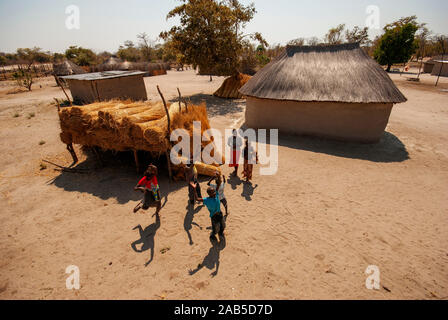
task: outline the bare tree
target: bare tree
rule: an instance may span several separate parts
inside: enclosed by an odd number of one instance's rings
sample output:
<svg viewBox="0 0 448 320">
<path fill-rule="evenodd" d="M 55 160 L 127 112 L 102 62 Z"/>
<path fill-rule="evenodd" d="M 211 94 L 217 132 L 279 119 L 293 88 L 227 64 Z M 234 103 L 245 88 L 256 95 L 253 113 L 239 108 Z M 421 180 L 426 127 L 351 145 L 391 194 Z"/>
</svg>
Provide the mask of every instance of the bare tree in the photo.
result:
<svg viewBox="0 0 448 320">
<path fill-rule="evenodd" d="M 334 28 L 331 28 L 325 36 L 325 42 L 329 44 L 339 44 L 343 42 L 343 32 L 345 28 L 345 24 L 341 24 Z"/>
<path fill-rule="evenodd" d="M 368 27 L 362 28 L 362 29 L 356 25 L 352 30 L 346 30 L 345 33 L 345 37 L 347 42 L 352 43 L 360 43 L 360 45 L 369 45 L 371 42 L 369 38 L 368 31 Z"/>
<path fill-rule="evenodd" d="M 301 38 L 294 39 L 288 42 L 288 45 L 295 46 L 302 46 L 304 45 L 306 40 L 304 40 L 306 39 L 301 37 Z"/>
<path fill-rule="evenodd" d="M 147 33 L 144 32 L 137 35 L 137 39 L 139 39 L 139 47 L 145 60 L 150 61 L 151 61 L 153 49 L 153 44 L 149 37 Z"/>
<path fill-rule="evenodd" d="M 424 25 L 426 24 L 422 24 L 420 31 L 416 35 L 416 39 L 418 43 L 418 49 L 416 54 L 417 58 L 417 62 L 420 57 L 420 61 L 419 70 L 417 78 L 419 78 L 421 73 L 421 70 L 423 62 L 423 58 L 425 57 L 426 52 L 426 44 L 427 40 L 431 33 L 431 31 Z"/>
<path fill-rule="evenodd" d="M 439 81 L 444 64 L 443 63 L 446 51 L 446 37 L 442 35 L 438 36 L 436 36 L 436 39 L 442 53 L 441 60 L 442 61 L 439 72 L 437 80 L 435 86 L 437 86 Z"/>
<path fill-rule="evenodd" d="M 315 46 L 320 44 L 321 42 L 319 38 L 314 36 L 315 37 L 311 37 L 307 39 L 307 44 L 311 46 Z"/>
</svg>

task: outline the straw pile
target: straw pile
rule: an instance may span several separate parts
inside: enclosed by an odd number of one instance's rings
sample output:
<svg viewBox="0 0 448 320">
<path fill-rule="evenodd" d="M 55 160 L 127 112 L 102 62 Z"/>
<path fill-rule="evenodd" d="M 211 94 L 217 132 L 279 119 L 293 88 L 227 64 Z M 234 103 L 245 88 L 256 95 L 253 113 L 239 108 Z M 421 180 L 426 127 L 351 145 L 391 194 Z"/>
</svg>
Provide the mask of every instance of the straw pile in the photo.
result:
<svg viewBox="0 0 448 320">
<path fill-rule="evenodd" d="M 60 138 L 64 144 L 78 144 L 89 147 L 99 147 L 106 150 L 124 151 L 133 150 L 142 150 L 160 154 L 170 150 L 171 145 L 167 138 L 169 137 L 167 116 L 162 102 L 146 102 L 120 101 L 115 100 L 104 102 L 99 102 L 87 105 L 62 108 L 59 114 L 61 130 Z M 187 110 L 184 105 L 180 108 L 178 103 L 167 104 L 171 122 L 170 130 L 174 130 L 179 128 L 186 129 L 193 137 L 193 121 L 201 121 L 201 134 L 210 128 L 205 104 L 199 105 L 189 105 Z M 199 165 L 199 173 L 209 175 L 216 171 L 216 167 L 212 167 Z M 202 148 L 210 142 L 203 142 Z M 191 148 L 193 143 L 191 138 Z"/>
<path fill-rule="evenodd" d="M 240 73 L 228 78 L 224 81 L 222 85 L 214 94 L 214 96 L 230 99 L 240 99 L 244 96 L 238 90 L 245 85 L 252 77 L 245 74 Z"/>
</svg>

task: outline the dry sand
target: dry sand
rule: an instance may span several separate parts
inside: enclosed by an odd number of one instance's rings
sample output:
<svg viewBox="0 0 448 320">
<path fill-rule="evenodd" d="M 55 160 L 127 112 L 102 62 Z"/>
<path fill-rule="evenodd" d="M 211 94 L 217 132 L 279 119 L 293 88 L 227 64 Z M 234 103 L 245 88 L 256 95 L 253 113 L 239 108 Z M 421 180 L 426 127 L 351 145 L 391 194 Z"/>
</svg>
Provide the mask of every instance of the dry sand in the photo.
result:
<svg viewBox="0 0 448 320">
<path fill-rule="evenodd" d="M 447 87 L 448 79 L 442 77 L 442 87 L 432 88 L 434 77 L 423 75 L 423 86 L 410 83 L 397 73 L 391 76 L 409 101 L 394 107 L 386 135 L 378 145 L 357 145 L 303 137 L 280 136 L 279 171 L 275 176 L 260 176 L 256 167 L 253 187 L 235 179 L 230 180 L 226 192 L 230 208 L 225 248 L 214 250 L 208 240 L 210 224 L 206 207 L 188 212 L 186 183 L 168 184 L 165 172 L 160 177 L 162 195 L 169 195 L 158 226 L 151 210 L 144 214 L 133 214 L 132 210 L 141 196 L 132 190 L 139 177 L 131 165 L 109 165 L 86 174 L 60 173 L 49 166 L 40 171 L 41 160 L 46 159 L 65 165 L 70 164 L 71 158 L 60 140 L 56 107 L 49 104 L 54 97 L 64 97 L 51 78 L 41 80 L 32 93 L 5 94 L 13 88 L 5 82 L 0 87 L 0 291 L 0 299 L 448 299 L 448 152 L 446 146 L 448 134 L 448 94 L 439 90 Z M 206 100 L 212 125 L 222 129 L 240 123 L 244 115 L 244 100 L 228 101 L 209 96 L 222 84 L 223 77 L 208 83 L 208 77 L 197 76 L 191 71 L 180 72 L 172 71 L 165 76 L 146 78 L 149 98 L 158 99 L 155 85 L 159 84 L 168 99 L 177 97 L 177 86 L 194 101 Z M 370 264 L 380 267 L 382 289 L 367 291 L 365 270 Z M 81 290 L 67 291 L 65 268 L 75 264 L 80 268 Z M 96 160 L 81 155 L 81 166 L 94 166 Z M 201 262 L 204 268 L 190 275 Z M 141 236 L 135 227 L 139 225 L 144 229 Z"/>
</svg>

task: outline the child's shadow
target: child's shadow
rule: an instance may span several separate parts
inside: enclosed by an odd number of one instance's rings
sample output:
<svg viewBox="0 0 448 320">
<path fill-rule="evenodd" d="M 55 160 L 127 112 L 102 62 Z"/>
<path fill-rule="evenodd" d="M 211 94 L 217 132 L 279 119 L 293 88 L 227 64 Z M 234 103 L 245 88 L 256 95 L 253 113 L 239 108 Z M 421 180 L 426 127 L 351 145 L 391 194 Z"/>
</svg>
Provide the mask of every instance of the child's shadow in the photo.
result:
<svg viewBox="0 0 448 320">
<path fill-rule="evenodd" d="M 149 248 L 151 251 L 150 260 L 145 263 L 145 267 L 149 265 L 153 260 L 154 256 L 154 239 L 157 231 L 160 227 L 160 219 L 159 215 L 156 215 L 156 222 L 150 225 L 144 229 L 142 229 L 141 225 L 136 226 L 133 230 L 137 229 L 139 230 L 140 238 L 132 243 L 131 246 L 134 251 L 140 253 L 148 250 Z M 137 249 L 137 244 L 141 244 L 143 245 L 139 248 L 141 249 Z"/>
<path fill-rule="evenodd" d="M 186 232 L 188 236 L 190 246 L 194 244 L 192 238 L 190 231 L 192 229 L 192 225 L 199 227 L 202 231 L 202 227 L 193 221 L 194 217 L 194 215 L 200 211 L 203 207 L 203 205 L 199 206 L 195 209 L 192 209 L 195 207 L 192 205 L 188 204 L 186 210 L 187 208 L 187 212 L 184 219 L 184 229 Z"/>
<path fill-rule="evenodd" d="M 219 258 L 220 260 L 220 253 L 226 246 L 226 240 L 224 235 L 220 237 L 220 241 L 215 240 L 211 240 L 212 245 L 207 256 L 203 259 L 202 263 L 198 264 L 197 268 L 193 270 L 191 268 L 188 273 L 192 276 L 199 271 L 204 267 L 210 270 L 212 270 L 216 267 L 215 271 L 211 273 L 211 277 L 215 277 L 218 273 L 220 263 Z"/>
<path fill-rule="evenodd" d="M 234 176 L 236 175 L 231 174 L 228 179 L 227 181 L 231 186 L 232 190 L 236 190 L 237 188 L 237 186 L 241 185 L 242 181 L 239 176 Z"/>
<path fill-rule="evenodd" d="M 242 195 L 247 201 L 251 201 L 252 199 L 253 193 L 254 195 L 254 191 L 258 186 L 258 184 L 254 186 L 253 186 L 252 182 L 244 182 Z"/>
</svg>

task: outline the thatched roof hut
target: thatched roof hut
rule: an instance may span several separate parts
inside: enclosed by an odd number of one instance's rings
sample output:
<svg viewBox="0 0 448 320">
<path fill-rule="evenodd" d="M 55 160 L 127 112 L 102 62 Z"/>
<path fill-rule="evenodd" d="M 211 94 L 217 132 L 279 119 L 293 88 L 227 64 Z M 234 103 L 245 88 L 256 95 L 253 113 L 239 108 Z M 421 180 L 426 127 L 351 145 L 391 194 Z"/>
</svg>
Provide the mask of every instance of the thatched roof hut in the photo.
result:
<svg viewBox="0 0 448 320">
<path fill-rule="evenodd" d="M 385 71 L 356 44 L 350 44 L 315 46 L 288 46 L 280 55 L 261 70 L 239 90 L 247 98 L 246 123 L 249 127 L 262 128 L 276 128 L 286 132 L 315 135 L 347 140 L 371 142 L 379 140 L 387 124 L 394 103 L 406 102 L 406 98 L 396 87 Z"/>
<path fill-rule="evenodd" d="M 76 64 L 69 60 L 64 60 L 63 62 L 59 63 L 54 63 L 53 66 L 53 71 L 54 75 L 59 77 L 62 76 L 74 75 L 78 74 L 82 74 L 86 73 L 86 71 Z"/>
<path fill-rule="evenodd" d="M 118 65 L 122 63 L 124 61 L 120 59 L 115 57 L 111 57 L 107 59 L 104 63 L 106 65 Z"/>
</svg>

